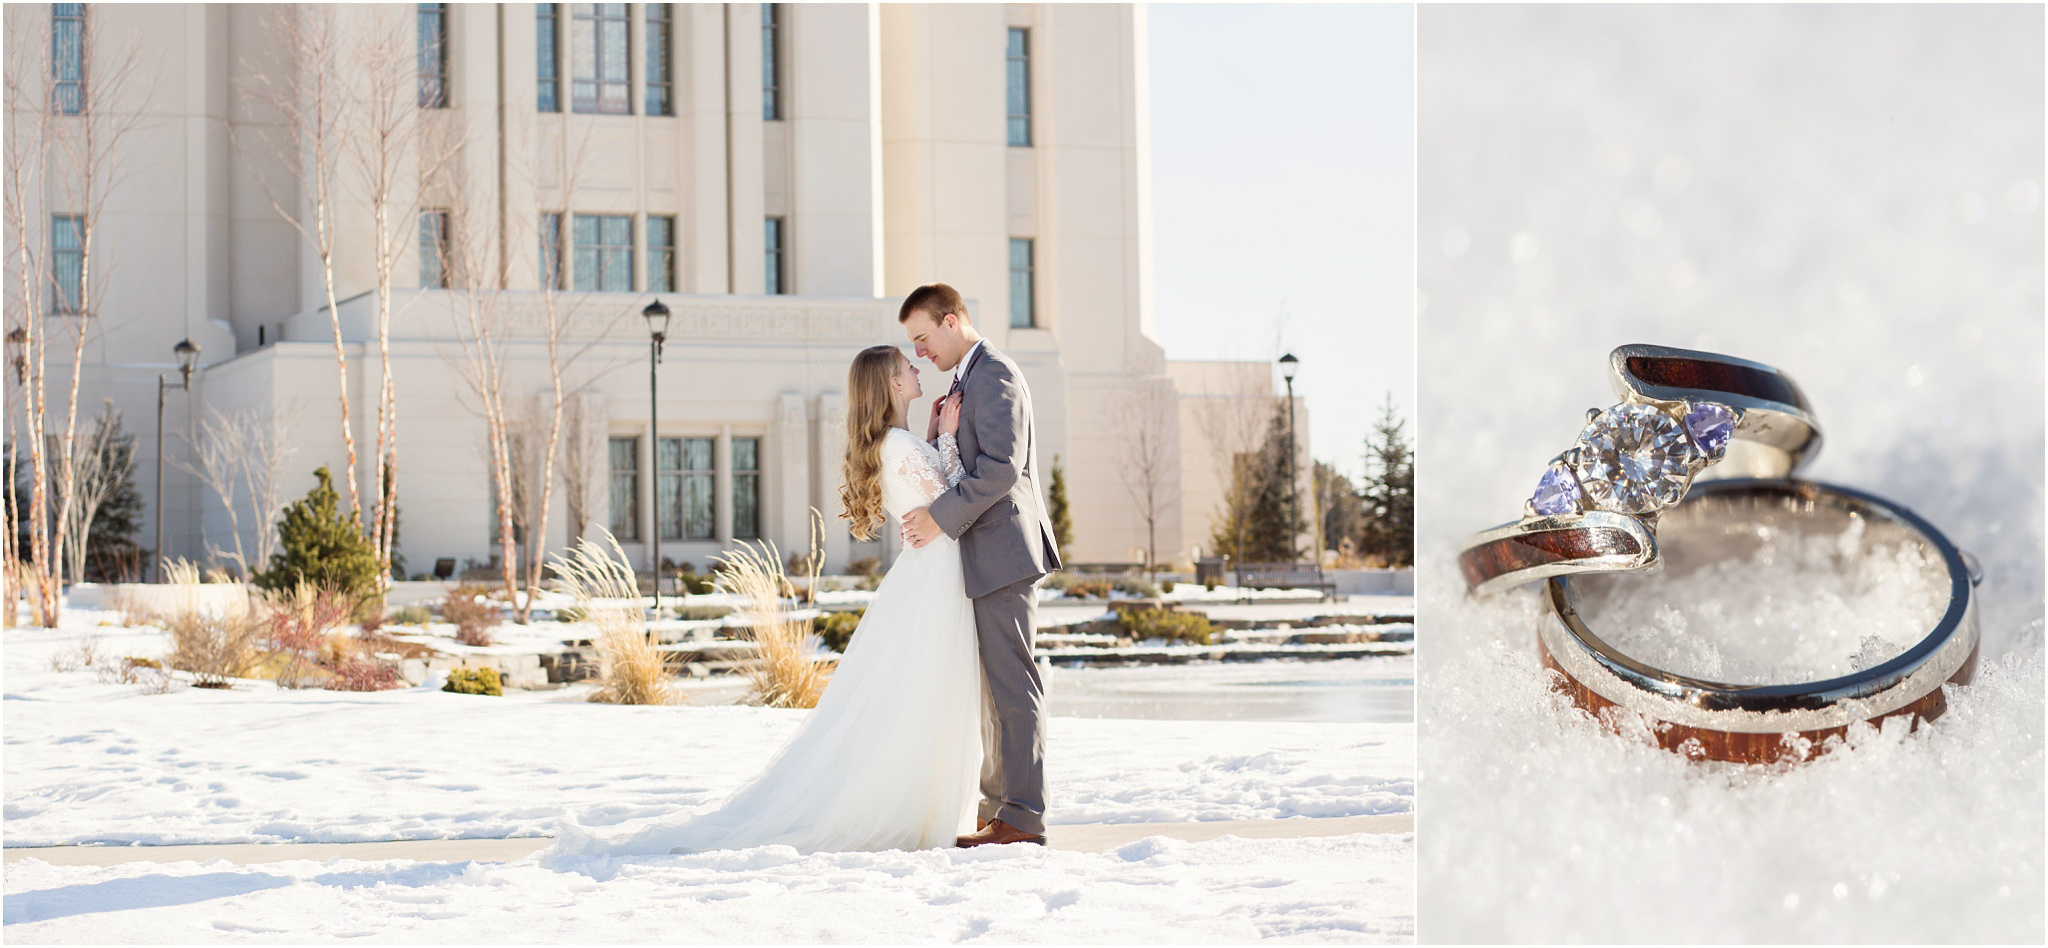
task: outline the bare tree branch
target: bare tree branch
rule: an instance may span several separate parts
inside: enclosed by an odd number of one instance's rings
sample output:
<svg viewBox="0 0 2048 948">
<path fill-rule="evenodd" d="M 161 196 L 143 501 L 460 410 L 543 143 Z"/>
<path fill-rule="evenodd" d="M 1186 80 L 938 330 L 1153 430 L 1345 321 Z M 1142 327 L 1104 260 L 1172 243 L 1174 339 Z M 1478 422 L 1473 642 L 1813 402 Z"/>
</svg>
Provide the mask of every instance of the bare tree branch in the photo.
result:
<svg viewBox="0 0 2048 948">
<path fill-rule="evenodd" d="M 249 407 L 226 413 L 209 407 L 191 452 L 196 462 L 171 461 L 194 475 L 214 493 L 228 513 L 232 535 L 232 550 L 211 549 L 209 554 L 235 563 L 244 579 L 265 568 L 278 545 L 273 518 L 281 506 L 280 492 L 286 464 L 298 448 L 290 444 L 283 427 L 284 419 L 298 414 L 293 405 L 274 405 L 268 413 Z M 253 558 L 243 542 L 242 513 L 245 498 L 254 531 Z"/>
<path fill-rule="evenodd" d="M 6 8 L 6 106 L 4 179 L 10 273 L 8 308 L 9 339 L 20 362 L 19 383 L 22 387 L 30 469 L 29 527 L 37 622 L 47 627 L 56 627 L 60 608 L 49 517 L 50 460 L 47 449 L 46 335 L 43 316 L 49 269 L 44 252 L 48 241 L 47 214 L 40 212 L 47 189 L 50 127 L 52 120 L 49 47 L 40 28 L 47 8 L 18 4 Z M 6 577 L 11 584 L 22 575 L 17 570 Z"/>
<path fill-rule="evenodd" d="M 1117 448 L 1118 472 L 1139 518 L 1145 523 L 1147 533 L 1146 566 L 1148 574 L 1156 571 L 1158 560 L 1158 528 L 1161 521 L 1178 508 L 1180 502 L 1178 400 L 1170 381 L 1140 376 L 1114 399 L 1112 415 Z"/>
<path fill-rule="evenodd" d="M 110 270 L 98 256 L 98 238 L 109 195 L 127 176 L 124 143 L 140 125 L 144 111 L 126 101 L 138 67 L 139 51 L 133 41 L 110 47 L 103 40 L 100 18 L 87 6 L 80 37 L 81 86 L 75 110 L 59 110 L 54 97 L 45 7 L 10 7 L 7 34 L 17 47 L 8 50 L 7 196 L 11 262 L 19 267 L 20 306 L 11 322 L 22 330 L 32 461 L 37 477 L 33 540 L 40 623 L 54 628 L 60 614 L 61 575 L 70 534 L 62 526 L 76 521 L 81 470 L 77 457 L 77 423 L 85 350 L 96 331 L 100 303 Z M 47 200 L 78 218 L 78 275 L 75 295 L 55 283 Z M 47 391 L 47 322 L 54 321 L 69 335 L 71 353 L 60 431 L 52 444 Z M 54 469 L 55 490 L 44 487 Z M 41 525 L 46 515 L 56 531 Z"/>
<path fill-rule="evenodd" d="M 351 514 L 359 528 L 362 523 L 346 351 L 336 285 L 336 190 L 339 159 L 352 106 L 342 72 L 345 62 L 341 33 L 332 4 L 280 5 L 274 8 L 270 30 L 283 55 L 277 62 L 247 65 L 252 84 L 242 94 L 276 111 L 283 118 L 281 133 L 266 137 L 274 157 L 293 171 L 297 193 L 287 196 L 271 192 L 267 177 L 252 167 L 251 177 L 264 193 L 274 211 L 306 240 L 318 255 L 333 341 L 342 438 L 347 460 L 346 482 Z"/>
</svg>

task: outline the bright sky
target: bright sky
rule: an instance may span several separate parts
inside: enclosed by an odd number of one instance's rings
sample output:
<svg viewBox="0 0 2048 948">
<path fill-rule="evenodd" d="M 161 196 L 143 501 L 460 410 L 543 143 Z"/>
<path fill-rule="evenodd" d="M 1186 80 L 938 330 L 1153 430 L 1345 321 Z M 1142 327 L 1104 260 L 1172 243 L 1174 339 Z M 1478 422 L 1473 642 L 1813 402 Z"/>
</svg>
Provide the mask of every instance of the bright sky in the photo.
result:
<svg viewBox="0 0 2048 948">
<path fill-rule="evenodd" d="M 1155 321 L 1159 339 L 1172 359 L 1273 359 L 1290 350 L 1302 363 L 1294 385 L 1309 407 L 1311 453 L 1356 479 L 1364 470 L 1363 443 L 1390 390 L 1399 416 L 1413 419 L 1414 12 L 1406 5 L 1150 4 L 1149 29 Z"/>
</svg>

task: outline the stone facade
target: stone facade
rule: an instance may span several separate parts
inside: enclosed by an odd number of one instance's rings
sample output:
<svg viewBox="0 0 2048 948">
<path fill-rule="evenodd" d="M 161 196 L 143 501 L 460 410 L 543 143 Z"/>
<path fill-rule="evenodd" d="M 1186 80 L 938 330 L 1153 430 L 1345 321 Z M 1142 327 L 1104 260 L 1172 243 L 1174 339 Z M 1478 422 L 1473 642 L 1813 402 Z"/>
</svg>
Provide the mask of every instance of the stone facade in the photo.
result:
<svg viewBox="0 0 2048 948">
<path fill-rule="evenodd" d="M 417 108 L 398 203 L 407 215 L 445 211 L 453 240 L 472 250 L 469 280 L 506 334 L 506 401 L 516 417 L 547 408 L 541 225 L 546 213 L 630 220 L 631 279 L 611 290 L 578 290 L 574 233 L 562 235 L 570 288 L 554 296 L 566 319 L 581 452 L 604 465 L 608 438 L 638 438 L 635 499 L 643 535 L 653 524 L 657 472 L 648 437 L 709 439 L 714 530 L 707 538 L 662 540 L 663 556 L 699 565 L 735 538 L 735 498 L 754 490 L 761 535 L 787 552 L 805 547 L 809 507 L 835 516 L 847 363 L 863 345 L 906 342 L 893 316 L 902 293 L 940 279 L 968 295 L 976 326 L 1024 367 L 1036 404 L 1044 455 L 1065 464 L 1076 532 L 1071 562 L 1128 562 L 1148 541 L 1119 472 L 1126 448 L 1099 408 L 1147 391 L 1181 397 L 1151 326 L 1143 7 L 1116 5 L 776 5 L 771 43 L 759 5 L 679 4 L 667 6 L 669 114 L 648 114 L 653 5 L 627 4 L 627 114 L 582 113 L 573 106 L 579 5 L 558 5 L 560 112 L 539 109 L 544 4 L 445 6 L 445 106 Z M 138 479 L 151 497 L 153 457 L 190 458 L 203 412 L 254 407 L 283 417 L 294 449 L 283 498 L 303 494 L 317 465 L 343 470 L 334 328 L 339 323 L 359 459 L 355 475 L 368 493 L 378 365 L 372 207 L 360 180 L 345 168 L 336 202 L 337 317 L 330 317 L 319 259 L 272 205 L 304 213 L 281 115 L 254 91 L 300 71 L 279 31 L 328 9 L 345 44 L 427 29 L 416 5 L 90 5 L 100 51 L 139 49 L 135 75 L 104 111 L 137 118 L 95 238 L 97 317 L 89 324 L 81 405 L 112 399 L 137 437 Z M 443 557 L 484 562 L 497 552 L 483 423 L 460 371 L 458 317 L 477 296 L 427 286 L 412 219 L 398 222 L 389 365 L 398 402 L 401 550 L 416 573 Z M 232 545 L 223 503 L 174 463 L 165 471 L 165 553 L 195 559 Z M 1157 528 L 1160 559 L 1178 561 L 1206 530 L 1208 487 L 1180 492 L 1181 500 Z M 188 337 L 204 350 L 189 394 L 170 393 L 163 446 L 151 434 L 157 375 L 173 372 L 172 345 Z M 648 341 L 639 311 L 658 296 L 674 313 L 659 377 L 659 432 L 649 432 Z M 1027 36 L 1028 144 L 1011 141 L 1006 36 Z M 6 28 L 9 53 L 50 47 L 49 6 L 10 7 Z M 670 222 L 676 255 L 669 289 L 651 283 L 648 247 L 655 219 Z M 1030 242 L 1031 317 L 1011 313 L 1013 240 Z M 829 529 L 828 567 L 891 550 Z M 560 484 L 546 541 L 557 549 L 570 538 Z M 764 55 L 773 49 L 777 115 L 764 106 Z M 52 186 L 30 219 L 74 210 Z M 769 218 L 780 220 L 780 270 L 771 274 Z M 1182 410 L 1161 414 L 1179 456 Z M 603 470 L 593 525 L 609 521 Z M 51 359 L 50 386 L 60 391 L 69 367 Z M 644 568 L 649 545 L 634 539 L 624 547 Z M 363 91 L 359 70 L 344 70 L 348 93 Z M 947 386 L 927 364 L 926 391 Z M 264 518 L 245 509 L 242 533 Z"/>
</svg>

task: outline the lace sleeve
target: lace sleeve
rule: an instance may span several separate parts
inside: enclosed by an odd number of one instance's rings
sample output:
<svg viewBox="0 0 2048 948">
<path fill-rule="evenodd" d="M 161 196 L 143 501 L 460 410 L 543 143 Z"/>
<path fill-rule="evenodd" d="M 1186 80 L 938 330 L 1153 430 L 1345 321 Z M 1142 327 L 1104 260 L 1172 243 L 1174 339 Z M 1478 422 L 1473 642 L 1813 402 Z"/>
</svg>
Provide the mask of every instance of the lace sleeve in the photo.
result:
<svg viewBox="0 0 2048 948">
<path fill-rule="evenodd" d="M 946 491 L 950 484 L 937 465 L 918 443 L 903 453 L 895 467 L 895 473 L 905 479 L 927 503 Z"/>
<path fill-rule="evenodd" d="M 964 478 L 964 468 L 962 464 L 957 438 L 953 433 L 941 433 L 938 438 L 936 444 L 941 456 L 947 487 L 955 486 Z"/>
</svg>

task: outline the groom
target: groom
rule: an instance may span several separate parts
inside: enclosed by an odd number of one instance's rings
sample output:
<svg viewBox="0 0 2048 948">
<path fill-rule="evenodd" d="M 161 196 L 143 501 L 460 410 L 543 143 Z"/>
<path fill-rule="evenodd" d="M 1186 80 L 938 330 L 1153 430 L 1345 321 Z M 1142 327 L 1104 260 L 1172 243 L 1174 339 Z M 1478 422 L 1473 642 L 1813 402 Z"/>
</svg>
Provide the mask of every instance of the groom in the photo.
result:
<svg viewBox="0 0 2048 948">
<path fill-rule="evenodd" d="M 914 289 L 899 310 L 899 320 L 920 356 L 955 374 L 948 397 L 960 400 L 958 445 L 966 477 L 927 506 L 910 511 L 903 520 L 903 539 L 917 549 L 943 534 L 958 539 L 967 595 L 973 600 L 980 655 L 993 721 L 986 721 L 978 829 L 956 840 L 960 847 L 1019 842 L 1045 844 L 1044 688 L 1033 654 L 1037 581 L 1061 565 L 1052 530 L 1042 506 L 1030 393 L 1016 364 L 989 346 L 972 325 L 962 298 L 951 286 L 933 282 Z"/>
</svg>

